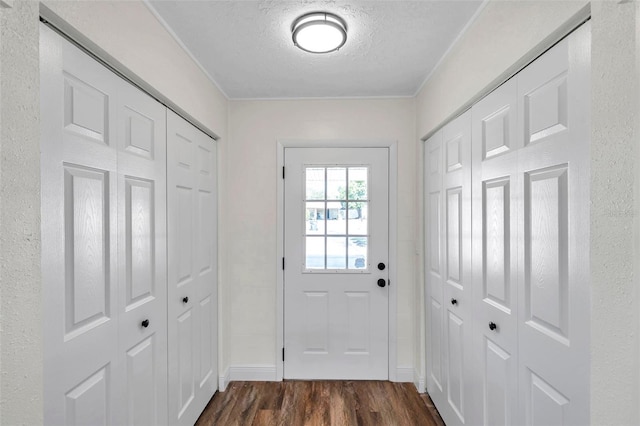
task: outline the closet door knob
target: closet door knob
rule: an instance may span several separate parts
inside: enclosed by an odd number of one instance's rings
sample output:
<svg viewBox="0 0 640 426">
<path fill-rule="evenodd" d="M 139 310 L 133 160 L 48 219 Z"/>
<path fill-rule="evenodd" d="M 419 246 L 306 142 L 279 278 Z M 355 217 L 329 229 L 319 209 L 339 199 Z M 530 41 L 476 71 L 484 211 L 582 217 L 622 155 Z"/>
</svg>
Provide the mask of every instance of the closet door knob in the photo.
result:
<svg viewBox="0 0 640 426">
<path fill-rule="evenodd" d="M 141 324 L 142 326 L 142 327 L 146 328 L 148 327 L 150 322 L 148 321 L 150 320 L 147 319 L 143 320 Z"/>
<path fill-rule="evenodd" d="M 495 331 L 497 329 L 497 325 L 493 322 L 490 322 L 489 325 L 489 329 L 493 331 Z"/>
<path fill-rule="evenodd" d="M 188 303 L 189 299 L 188 297 L 189 296 L 185 297 L 182 299 L 183 303 L 186 303 L 184 304 Z"/>
<path fill-rule="evenodd" d="M 451 300 L 451 304 L 453 305 L 457 305 L 458 303 L 457 299 L 453 298 Z"/>
</svg>

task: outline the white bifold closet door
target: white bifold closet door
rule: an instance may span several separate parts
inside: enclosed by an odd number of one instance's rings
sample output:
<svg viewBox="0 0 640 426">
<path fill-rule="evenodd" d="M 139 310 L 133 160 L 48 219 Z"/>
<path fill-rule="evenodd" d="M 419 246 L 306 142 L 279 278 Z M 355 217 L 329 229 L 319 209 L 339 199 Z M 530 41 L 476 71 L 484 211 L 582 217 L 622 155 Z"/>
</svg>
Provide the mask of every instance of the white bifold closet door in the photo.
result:
<svg viewBox="0 0 640 426">
<path fill-rule="evenodd" d="M 169 353 L 169 423 L 173 425 L 193 425 L 217 389 L 217 237 L 216 150 L 215 141 L 169 110 L 167 120 L 168 152 L 168 219 L 169 255 L 168 274 L 169 278 L 168 297 L 169 324 L 168 329 Z"/>
<path fill-rule="evenodd" d="M 429 320 L 428 363 L 429 361 L 427 389 L 447 425 L 467 424 L 471 394 L 472 356 L 471 340 L 472 336 L 471 233 L 471 117 L 468 111 L 451 122 L 427 141 L 425 155 L 427 192 L 427 278 L 430 284 L 427 288 L 427 302 L 430 306 Z"/>
<path fill-rule="evenodd" d="M 578 29 L 518 74 L 518 132 L 523 138 L 523 147 L 518 156 L 518 171 L 520 186 L 518 225 L 518 323 L 519 393 L 520 423 L 538 425 L 589 425 L 590 389 L 590 211 L 590 22 Z"/>
<path fill-rule="evenodd" d="M 47 27 L 41 24 L 41 60 L 42 262 L 44 313 L 44 418 L 46 424 L 153 425 L 166 423 L 166 358 L 166 209 L 165 108 L 145 94 L 125 82 Z"/>
<path fill-rule="evenodd" d="M 473 249 L 474 319 L 476 324 L 473 343 L 477 367 L 474 394 L 478 396 L 474 401 L 475 410 L 482 415 L 482 425 L 509 425 L 518 423 L 517 322 L 518 284 L 518 228 L 520 185 L 518 178 L 518 151 L 522 144 L 522 138 L 517 137 L 517 78 L 513 78 L 473 106 L 473 180 Z"/>
<path fill-rule="evenodd" d="M 589 420 L 589 178 L 589 25 L 586 24 L 556 45 L 510 80 L 473 107 L 473 200 L 475 317 L 477 326 L 475 335 L 480 376 L 476 386 L 478 417 L 486 425 L 528 424 L 535 425 L 588 424 Z"/>
<path fill-rule="evenodd" d="M 472 234 L 463 234 L 461 249 L 457 251 L 454 225 L 460 219 L 464 230 L 465 216 L 456 216 L 456 199 L 452 198 L 461 183 L 446 178 L 453 164 L 447 146 L 451 131 L 468 112 L 444 127 L 425 143 L 425 180 L 426 283 L 428 331 L 427 361 L 427 389 L 447 424 L 513 425 L 589 425 L 590 372 L 589 203 L 589 98 L 590 26 L 587 22 L 471 108 L 471 142 Z M 461 271 L 471 268 L 471 277 L 458 282 L 451 278 L 456 253 L 460 253 Z M 468 365 L 458 361 L 468 359 L 455 353 L 460 348 L 474 355 Z M 463 256 L 467 237 L 472 248 L 471 257 Z M 451 332 L 470 324 L 471 334 Z M 471 286 L 471 301 L 463 290 Z M 470 165 L 462 160 L 460 170 Z"/>
</svg>

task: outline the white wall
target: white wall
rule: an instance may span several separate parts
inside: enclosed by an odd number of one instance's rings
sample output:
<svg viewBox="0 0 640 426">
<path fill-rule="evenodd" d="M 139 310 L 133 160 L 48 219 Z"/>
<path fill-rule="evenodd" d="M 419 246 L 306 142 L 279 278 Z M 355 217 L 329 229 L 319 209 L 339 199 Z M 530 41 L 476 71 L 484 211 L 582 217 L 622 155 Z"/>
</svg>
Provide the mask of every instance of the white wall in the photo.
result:
<svg viewBox="0 0 640 426">
<path fill-rule="evenodd" d="M 640 31 L 640 3 L 594 2 L 592 6 L 592 61 L 591 204 L 591 282 L 592 294 L 591 349 L 592 365 L 591 384 L 592 424 L 640 425 L 638 387 L 640 374 L 638 350 L 640 303 L 638 289 L 640 265 L 639 246 L 638 210 L 634 208 L 640 200 L 636 198 L 639 193 L 640 159 L 639 155 L 640 135 L 638 124 L 640 119 L 639 86 L 640 76 L 638 35 Z"/>
<path fill-rule="evenodd" d="M 0 425 L 42 424 L 42 305 L 40 267 L 40 187 L 38 33 L 37 2 L 16 2 L 13 9 L 0 9 L 0 246 Z"/>
<path fill-rule="evenodd" d="M 276 196 L 278 173 L 276 156 L 278 139 L 362 139 L 371 138 L 398 141 L 398 341 L 397 366 L 413 366 L 413 321 L 416 247 L 415 222 L 415 154 L 418 143 L 415 133 L 415 99 L 381 99 L 372 100 L 229 101 L 229 143 L 225 161 L 228 165 L 226 178 L 228 197 L 222 204 L 226 210 L 227 221 L 220 230 L 226 234 L 228 293 L 227 297 L 229 333 L 229 365 L 276 365 L 276 327 L 283 326 L 276 323 L 276 281 L 277 269 Z"/>
</svg>

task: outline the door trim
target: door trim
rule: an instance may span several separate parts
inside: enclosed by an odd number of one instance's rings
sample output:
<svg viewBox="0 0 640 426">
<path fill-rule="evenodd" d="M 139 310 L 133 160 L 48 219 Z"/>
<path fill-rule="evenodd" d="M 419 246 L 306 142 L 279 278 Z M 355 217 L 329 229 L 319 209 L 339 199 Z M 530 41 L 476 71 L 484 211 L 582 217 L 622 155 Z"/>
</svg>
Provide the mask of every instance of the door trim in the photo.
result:
<svg viewBox="0 0 640 426">
<path fill-rule="evenodd" d="M 397 192 L 398 172 L 397 141 L 385 139 L 277 139 L 277 239 L 276 264 L 281 265 L 284 254 L 284 180 L 282 176 L 282 169 L 284 162 L 285 148 L 377 148 L 384 147 L 389 148 L 389 280 L 389 304 L 388 317 L 389 330 L 388 349 L 388 379 L 393 382 L 397 381 L 397 245 Z M 281 266 L 277 266 L 276 327 L 276 381 L 283 381 L 284 362 L 282 358 L 282 350 L 284 343 L 284 272 Z"/>
</svg>

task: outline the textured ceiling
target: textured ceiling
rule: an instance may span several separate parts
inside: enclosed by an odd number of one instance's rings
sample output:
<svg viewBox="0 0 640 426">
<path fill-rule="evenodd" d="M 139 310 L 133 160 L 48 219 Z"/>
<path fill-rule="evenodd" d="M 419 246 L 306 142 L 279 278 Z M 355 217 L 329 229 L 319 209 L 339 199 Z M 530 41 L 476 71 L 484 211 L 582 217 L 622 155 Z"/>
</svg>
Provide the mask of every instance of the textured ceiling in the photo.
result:
<svg viewBox="0 0 640 426">
<path fill-rule="evenodd" d="M 264 98 L 412 96 L 480 6 L 482 0 L 360 1 L 320 1 L 316 0 L 286 1 L 267 0 L 257 1 L 238 0 L 234 1 L 181 1 L 151 0 L 149 4 L 176 35 L 230 99 Z M 294 47 L 291 38 L 291 23 L 300 15 L 315 11 L 326 11 L 334 13 L 346 20 L 348 28 L 348 42 L 337 52 L 321 55 L 310 54 Z"/>
</svg>

